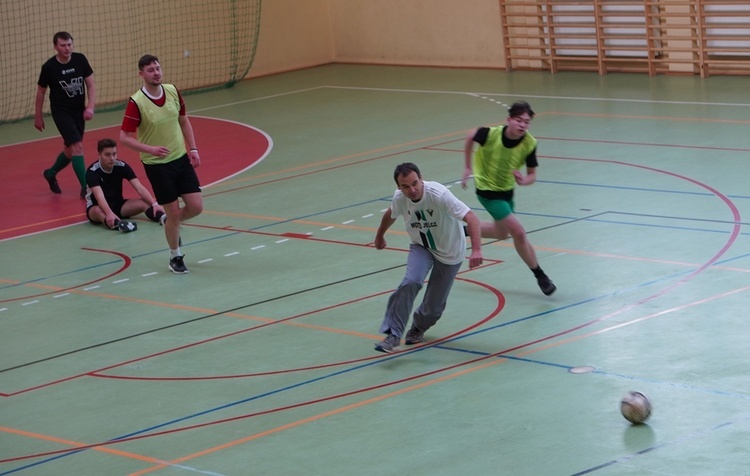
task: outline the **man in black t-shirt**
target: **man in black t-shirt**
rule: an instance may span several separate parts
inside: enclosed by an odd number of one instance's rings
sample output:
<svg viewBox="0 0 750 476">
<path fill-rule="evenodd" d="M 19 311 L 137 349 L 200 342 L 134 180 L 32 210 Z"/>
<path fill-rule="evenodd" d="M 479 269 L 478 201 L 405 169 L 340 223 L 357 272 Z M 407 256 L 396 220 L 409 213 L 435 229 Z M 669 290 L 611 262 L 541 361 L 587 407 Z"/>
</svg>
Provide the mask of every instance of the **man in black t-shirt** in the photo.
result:
<svg viewBox="0 0 750 476">
<path fill-rule="evenodd" d="M 50 107 L 53 120 L 64 141 L 64 148 L 50 168 L 43 171 L 43 175 L 53 193 L 62 193 L 55 175 L 72 161 L 74 170 L 81 186 L 80 198 L 85 198 L 86 191 L 84 154 L 82 142 L 86 121 L 93 119 L 96 93 L 93 71 L 86 57 L 82 54 L 73 52 L 73 38 L 68 32 L 59 32 L 54 35 L 53 40 L 56 55 L 43 64 L 39 78 L 35 104 L 35 114 L 34 127 L 40 131 L 44 131 L 43 106 L 47 88 L 50 88 Z M 88 95 L 88 104 L 85 100 Z"/>
<path fill-rule="evenodd" d="M 163 225 L 166 218 L 163 208 L 157 203 L 150 192 L 141 184 L 132 168 L 126 163 L 117 159 L 116 141 L 109 139 L 103 139 L 98 142 L 98 160 L 89 166 L 86 172 L 86 181 L 89 191 L 86 195 L 86 215 L 92 223 L 102 223 L 109 228 L 126 232 L 135 229 L 119 226 L 122 219 L 130 217 L 144 212 L 148 218 Z M 123 198 L 123 183 L 126 179 L 141 198 L 127 199 Z"/>
</svg>

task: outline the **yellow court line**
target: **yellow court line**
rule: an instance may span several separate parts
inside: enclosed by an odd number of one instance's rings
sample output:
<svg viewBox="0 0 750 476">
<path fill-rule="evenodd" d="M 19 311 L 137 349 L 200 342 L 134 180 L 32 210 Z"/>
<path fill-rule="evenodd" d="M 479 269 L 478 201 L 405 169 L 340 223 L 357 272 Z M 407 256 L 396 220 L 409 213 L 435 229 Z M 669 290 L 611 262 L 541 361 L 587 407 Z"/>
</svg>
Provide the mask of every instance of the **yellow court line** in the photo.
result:
<svg viewBox="0 0 750 476">
<path fill-rule="evenodd" d="M 700 266 L 695 263 L 634 256 L 612 254 L 612 253 L 595 252 L 539 246 L 535 246 L 536 249 L 548 251 L 552 252 L 608 258 L 664 264 L 675 265 L 686 267 Z M 224 212 L 204 211 L 204 214 L 212 214 L 222 216 L 228 216 L 241 218 L 254 219 L 276 222 L 285 222 L 322 227 L 331 226 L 335 228 L 365 231 L 371 231 L 376 230 L 376 227 L 364 227 L 335 223 L 319 222 L 304 220 L 290 220 L 283 218 L 232 212 Z M 483 243 L 482 246 L 489 246 L 514 247 L 513 243 L 508 240 L 502 240 Z M 713 269 L 731 270 L 742 272 L 750 272 L 750 269 L 715 265 L 714 264 Z M 407 231 L 402 231 L 389 229 L 387 234 L 408 235 Z"/>
<path fill-rule="evenodd" d="M 459 377 L 464 374 L 476 371 L 489 366 L 495 365 L 499 362 L 492 361 L 424 382 L 405 388 L 393 391 L 386 394 L 371 398 L 293 422 L 268 430 L 220 445 L 197 452 L 166 463 L 162 462 L 157 466 L 134 473 L 132 473 L 128 476 L 139 476 L 173 465 L 225 449 L 289 429 L 352 410 L 369 404 L 374 403 L 444 381 Z M 508 359 L 501 359 L 502 362 Z"/>
<path fill-rule="evenodd" d="M 69 440 L 52 436 L 6 427 L 0 426 L 0 431 L 25 437 L 40 440 L 53 442 L 75 447 L 87 446 L 83 443 Z M 86 448 L 96 451 L 138 460 L 156 464 L 164 464 L 163 460 L 115 449 L 108 446 Z"/>
<path fill-rule="evenodd" d="M 324 418 L 328 417 L 372 403 L 396 396 L 434 384 L 495 365 L 505 362 L 507 359 L 499 359 L 486 363 L 425 382 L 406 388 L 391 392 L 387 394 L 372 398 L 342 407 L 294 422 L 269 430 L 221 445 L 175 460 L 175 462 L 180 462 L 233 446 L 269 435 Z M 344 160 L 380 151 L 386 151 L 394 148 L 402 146 L 392 146 L 367 152 L 327 160 L 316 163 L 289 169 L 285 170 L 292 171 Z M 169 463 L 159 460 L 138 455 L 131 455 L 136 459 L 154 463 L 160 465 L 158 467 L 133 474 L 144 474 L 148 472 L 166 467 Z M 36 434 L 0 427 L 0 430 L 20 434 L 31 435 L 52 441 L 63 442 L 67 444 L 77 444 L 77 443 Z M 650 116 L 628 116 L 606 115 L 595 115 L 598 117 L 623 117 L 637 119 L 648 119 L 661 120 L 666 119 Z M 169 307 L 182 308 L 190 310 L 198 309 L 185 306 L 170 305 L 166 303 L 155 303 L 144 300 L 133 300 L 139 302 L 152 303 L 158 305 L 163 305 Z M 114 454 L 129 455 L 129 453 L 119 451 L 104 447 L 95 447 L 92 449 L 108 452 Z M 749 123 L 747 121 L 742 121 L 720 120 L 711 121 L 704 118 L 703 121 L 714 122 L 731 122 L 743 124 Z M 588 335 L 593 335 L 621 327 L 627 324 L 621 324 L 599 331 Z M 104 297 L 111 297 L 117 299 L 131 299 L 97 293 L 85 293 L 87 294 L 98 295 Z M 647 318 L 665 314 L 668 312 L 664 312 L 640 318 L 632 322 L 633 323 Z M 249 179 L 238 180 L 234 182 L 243 182 L 261 177 L 265 175 L 260 175 Z M 265 176 L 273 175 L 284 173 L 285 171 L 267 173 Z M 526 352 L 525 355 L 538 351 L 546 347 L 544 347 Z M 432 139 L 450 136 L 458 133 L 453 133 L 441 136 Z M 422 139 L 411 143 L 417 143 L 431 139 Z M 582 336 L 575 339 L 567 339 L 570 342 L 587 336 Z M 585 115 L 583 114 L 570 114 L 560 113 L 560 115 Z M 686 120 L 686 118 L 672 118 L 675 120 Z M 581 252 L 581 254 L 590 254 L 597 255 L 599 254 Z M 743 288 L 732 292 L 732 293 L 747 289 Z M 686 305 L 677 309 L 681 309 L 689 305 Z M 223 182 L 222 185 L 226 184 L 231 182 Z M 503 246 L 510 246 L 508 243 Z M 560 345 L 568 342 L 564 341 Z M 695 304 L 702 302 L 698 301 Z"/>
<path fill-rule="evenodd" d="M 273 429 L 229 442 L 191 454 L 170 462 L 176 464 L 257 439 L 272 434 L 337 414 L 388 398 L 419 389 L 434 384 L 508 361 L 499 354 L 491 354 L 474 360 L 480 362 L 486 359 L 493 359 L 492 361 L 483 363 L 460 371 L 409 387 L 365 400 L 277 427 Z M 622 323 L 594 332 L 535 348 L 519 353 L 518 356 L 527 356 L 545 349 L 562 345 L 640 322 L 644 320 L 665 315 L 697 305 L 744 291 L 750 290 L 750 285 L 738 289 L 696 301 L 671 309 L 634 319 L 628 322 Z M 167 467 L 163 462 L 159 465 L 130 475 L 131 476 L 138 476 Z M 616 311 L 609 316 L 620 312 Z"/>
<path fill-rule="evenodd" d="M 37 227 L 42 225 L 51 224 L 75 218 L 77 218 L 84 222 L 86 218 L 83 218 L 82 213 L 77 214 L 64 217 L 59 217 L 54 219 L 43 221 L 37 222 L 32 224 L 24 225 L 12 228 L 0 230 L 0 234 L 5 233 L 9 233 L 14 231 L 21 230 L 28 228 Z"/>
<path fill-rule="evenodd" d="M 196 452 L 168 462 L 160 459 L 151 458 L 102 447 L 94 447 L 94 449 L 145 461 L 157 465 L 129 475 L 139 476 L 209 454 L 303 425 L 403 394 L 480 370 L 509 361 L 500 355 L 491 354 L 477 359 L 480 364 L 462 370 L 411 386 L 315 415 L 268 430 Z M 671 309 L 649 315 L 581 336 L 574 337 L 560 342 L 535 348 L 517 355 L 526 356 L 554 346 L 562 345 L 616 329 L 655 317 L 661 316 L 744 291 L 750 290 L 750 285 L 732 291 L 696 301 Z M 46 440 L 60 442 L 74 446 L 85 446 L 83 444 L 8 428 L 0 427 L 0 430 Z M 492 360 L 483 363 L 487 358 Z"/>
<path fill-rule="evenodd" d="M 72 294 L 77 294 L 142 304 L 200 313 L 203 314 L 220 314 L 226 316 L 257 321 L 264 323 L 275 323 L 297 327 L 323 330 L 334 333 L 353 336 L 362 337 L 369 339 L 377 339 L 378 335 L 367 334 L 322 326 L 302 323 L 291 321 L 283 321 L 287 318 L 275 319 L 233 312 L 226 312 L 218 310 L 195 307 L 177 304 L 154 301 L 131 297 L 114 295 L 80 290 L 68 290 Z M 32 286 L 47 289 L 63 289 L 54 287 L 36 284 L 28 284 Z"/>
<path fill-rule="evenodd" d="M 312 163 L 270 172 L 246 178 L 238 179 L 223 182 L 215 185 L 232 185 L 239 184 L 255 180 L 308 169 L 316 167 L 358 158 L 365 156 L 389 151 L 405 147 L 413 146 L 422 143 L 435 141 L 436 140 L 449 138 L 460 134 L 465 135 L 467 131 L 456 131 L 435 136 L 402 143 L 390 146 L 373 149 L 353 154 L 327 159 Z"/>
</svg>

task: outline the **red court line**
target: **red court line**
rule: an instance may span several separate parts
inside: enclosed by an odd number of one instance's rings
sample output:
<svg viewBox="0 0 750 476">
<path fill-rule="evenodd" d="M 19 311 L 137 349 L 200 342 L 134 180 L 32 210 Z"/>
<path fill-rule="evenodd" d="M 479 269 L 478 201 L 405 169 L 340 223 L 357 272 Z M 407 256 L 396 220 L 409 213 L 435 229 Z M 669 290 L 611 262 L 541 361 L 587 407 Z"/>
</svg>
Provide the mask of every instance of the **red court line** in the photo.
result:
<svg viewBox="0 0 750 476">
<path fill-rule="evenodd" d="M 70 446 L 79 446 L 85 444 L 80 442 L 65 439 L 49 435 L 0 426 L 0 432 L 22 436 L 28 438 L 45 441 L 57 443 Z M 163 460 L 156 458 L 149 457 L 129 452 L 103 447 L 94 447 L 93 450 L 114 455 L 155 464 L 164 464 Z"/>
<path fill-rule="evenodd" d="M 125 380 L 146 381 L 178 381 L 211 380 L 242 378 L 273 375 L 303 371 L 316 370 L 338 366 L 354 364 L 383 358 L 382 354 L 374 356 L 297 368 L 243 374 L 204 376 L 178 377 L 144 377 L 103 374 L 96 372 L 89 373 L 88 375 L 94 377 Z M 504 308 L 505 299 L 501 292 L 497 291 L 496 294 L 500 301 L 491 314 L 467 327 L 429 343 L 429 345 L 435 345 L 441 342 L 453 339 L 470 331 L 490 321 Z M 386 294 L 391 294 L 393 290 L 387 291 L 309 312 L 253 328 L 247 330 L 254 330 L 258 328 L 315 313 L 337 308 L 360 301 Z M 463 278 L 455 278 L 475 285 L 477 282 Z M 427 346 L 425 345 L 412 346 L 412 349 Z M 409 349 L 400 351 L 405 353 Z"/>
<path fill-rule="evenodd" d="M 409 149 L 359 160 L 353 162 L 342 164 L 338 164 L 316 170 L 308 171 L 285 177 L 276 178 L 268 180 L 213 192 L 205 195 L 212 196 L 236 191 L 254 187 L 298 178 L 339 169 L 409 153 L 421 150 L 428 150 L 430 146 L 420 146 Z M 336 162 L 340 162 L 351 159 L 412 144 L 421 143 L 440 138 L 458 134 L 454 132 L 430 138 L 408 142 L 406 143 L 358 153 L 317 162 L 301 166 L 290 168 L 253 177 L 250 179 L 241 179 L 236 182 L 244 182 L 250 180 L 256 180 L 268 176 L 274 176 L 302 169 L 307 169 L 329 163 Z"/>
<path fill-rule="evenodd" d="M 652 299 L 662 295 L 669 291 L 675 287 L 690 279 L 699 273 L 703 271 L 725 253 L 729 246 L 736 240 L 738 224 L 735 224 L 735 232 L 733 232 L 732 236 L 729 241 L 721 251 L 710 260 L 697 270 L 689 275 L 689 276 L 681 280 L 676 284 L 663 290 L 647 299 Z M 194 427 L 188 427 L 181 429 L 170 430 L 163 433 L 171 433 L 175 431 L 179 431 L 187 429 L 194 428 L 200 426 L 205 426 L 209 424 L 214 424 L 218 422 L 208 422 L 208 423 L 192 426 Z M 559 333 L 544 339 L 540 339 L 525 345 L 530 345 L 551 338 L 556 337 L 564 333 Z M 250 417 L 247 415 L 241 417 L 237 417 L 230 419 L 225 420 L 227 421 Z M 642 300 L 632 305 L 634 307 L 647 301 L 646 300 Z M 577 330 L 581 326 L 577 326 L 565 332 L 572 332 L 573 330 Z M 607 318 L 611 317 L 613 315 L 608 315 L 596 320 L 598 321 Z M 521 347 L 516 347 L 512 349 L 504 351 L 502 352 L 505 353 L 519 348 Z M 264 413 L 269 413 L 273 411 L 280 411 L 280 409 L 274 409 L 269 411 L 263 412 Z M 492 356 L 487 356 L 475 360 L 484 360 Z M 367 389 L 363 389 L 350 393 L 360 393 Z M 409 380 L 413 379 L 415 377 L 409 377 L 408 379 L 404 379 L 398 382 Z M 389 384 L 385 384 L 375 387 L 370 388 L 380 388 Z M 725 200 L 730 207 L 733 208 L 733 204 Z M 297 407 L 303 404 L 296 404 L 289 407 Z M 736 212 L 735 216 L 736 220 L 740 215 Z M 143 435 L 146 436 L 155 436 L 158 434 L 152 434 L 150 435 Z M 428 374 L 424 374 L 421 376 L 428 375 L 435 372 L 432 372 Z M 440 371 L 444 371 L 449 368 L 438 370 Z M 333 399 L 332 397 L 324 399 L 327 400 Z M 101 446 L 101 444 L 97 445 L 91 445 L 94 446 Z M 337 398 L 340 398 L 340 396 L 333 396 Z M 468 363 L 460 364 L 461 365 L 465 365 Z M 588 160 L 586 159 L 578 159 L 581 160 Z M 322 399 L 317 401 L 323 401 Z M 125 439 L 120 441 L 126 441 Z M 72 451 L 70 450 L 64 450 L 67 451 Z M 699 183 L 694 181 L 693 181 L 695 183 Z M 493 354 L 494 356 L 498 354 Z M 643 167 L 646 168 L 651 168 L 647 167 Z M 736 211 L 736 207 L 734 210 Z M 136 437 L 135 439 L 140 437 Z"/>
<path fill-rule="evenodd" d="M 273 325 L 279 324 L 324 311 L 334 308 L 373 298 L 393 291 L 390 290 L 358 298 L 335 305 L 306 312 L 275 321 L 265 323 L 247 328 L 179 346 L 114 364 L 101 368 L 62 378 L 13 392 L 5 393 L 0 394 L 0 396 L 8 397 L 12 397 L 51 386 L 89 376 L 96 377 L 106 377 L 100 373 L 126 365 L 190 348 L 238 335 Z M 359 359 L 359 361 L 379 358 L 382 356 L 374 356 L 366 358 Z M 330 365 L 343 365 L 349 362 L 339 362 Z M 305 370 L 306 369 L 293 369 L 285 371 L 286 372 Z M 283 373 L 278 370 L 277 373 Z M 220 311 L 213 311 L 217 313 Z"/>
<path fill-rule="evenodd" d="M 565 160 L 574 160 L 592 162 L 609 163 L 642 169 L 675 177 L 687 181 L 707 190 L 722 200 L 731 210 L 735 220 L 733 231 L 728 241 L 720 251 L 710 260 L 703 265 L 697 270 L 681 280 L 676 284 L 663 290 L 659 295 L 665 294 L 681 284 L 717 261 L 719 257 L 723 255 L 736 240 L 739 233 L 740 216 L 739 211 L 732 201 L 715 189 L 707 185 L 689 177 L 648 166 L 626 163 L 621 161 L 617 161 L 601 159 L 593 159 L 569 157 L 559 157 L 551 156 L 550 158 Z M 633 305 L 634 307 L 659 296 L 655 295 L 644 300 L 638 302 Z M 34 389 L 32 388 L 10 394 L 14 395 Z M 108 368 L 96 370 L 95 372 L 99 372 L 110 369 Z M 58 382 L 53 382 L 42 386 L 50 385 Z M 78 376 L 65 379 L 78 378 Z M 571 330 L 577 330 L 576 327 Z"/>
<path fill-rule="evenodd" d="M 241 420 L 332 400 L 398 384 L 466 366 L 497 358 L 501 360 L 493 361 L 408 387 L 362 401 L 351 404 L 274 428 L 257 434 L 242 438 L 171 461 L 167 464 L 174 464 L 246 442 L 349 410 L 437 383 L 504 362 L 503 355 L 529 346 L 540 341 L 538 340 L 464 362 L 421 374 L 378 385 L 331 396 L 267 410 L 214 421 L 117 440 L 71 448 L 64 450 L 20 456 L 5 460 L 0 460 L 0 463 L 22 460 L 105 446 L 133 440 L 166 435 L 209 426 Z M 747 290 L 748 286 L 739 289 L 704 299 L 679 307 L 680 309 L 699 304 L 727 295 Z M 645 317 L 634 319 L 633 323 L 649 318 L 656 317 L 666 314 L 666 312 L 659 312 Z M 532 349 L 522 355 L 529 355 L 546 348 L 546 346 Z M 135 474 L 143 474 L 164 467 L 162 462 L 161 465 Z M 628 324 L 624 323 L 598 332 L 604 332 Z M 554 335 L 558 336 L 572 331 L 565 331 Z M 575 339 L 570 339 L 561 343 L 565 344 Z M 597 333 L 592 333 L 582 337 L 588 337 Z"/>
<path fill-rule="evenodd" d="M 639 147 L 652 147 L 669 148 L 690 149 L 720 151 L 741 152 L 750 152 L 749 148 L 738 148 L 677 144 L 653 143 L 629 141 L 602 140 L 600 139 L 575 139 L 546 136 L 534 136 L 539 140 L 544 140 L 566 142 L 585 143 L 613 145 L 621 145 Z M 442 148 L 438 146 L 464 141 L 462 139 L 457 139 L 429 146 L 423 147 L 423 149 L 445 152 L 462 152 L 461 148 L 453 149 Z M 540 155 L 542 158 L 547 156 Z"/>
<path fill-rule="evenodd" d="M 601 140 L 585 139 L 573 139 L 553 137 L 536 137 L 539 139 L 567 142 L 588 143 L 595 143 L 613 145 L 611 144 L 644 147 L 681 148 L 703 150 L 723 151 L 750 152 L 750 149 L 746 148 L 734 148 L 710 146 L 671 144 L 651 143 L 624 141 Z"/>
<path fill-rule="evenodd" d="M 486 360 L 497 356 L 497 354 L 492 354 L 419 374 L 384 383 L 358 389 L 298 403 L 233 417 L 196 424 L 174 429 L 166 430 L 114 440 L 64 449 L 13 457 L 0 460 L 0 464 L 10 462 L 54 455 L 111 445 L 181 432 L 225 423 L 238 421 L 263 415 L 272 414 L 325 402 L 331 401 L 380 389 L 434 375 L 477 362 Z M 505 303 L 504 297 L 500 291 L 484 283 L 471 280 L 466 281 L 488 289 L 498 298 L 498 304 L 495 309 L 485 320 L 493 319 L 503 308 Z M 407 354 L 430 347 L 438 345 L 446 341 L 449 337 L 445 337 L 420 346 L 412 350 L 406 350 L 398 353 L 377 357 L 384 360 L 390 359 L 399 354 Z M 424 386 L 423 383 L 416 387 Z"/>
<path fill-rule="evenodd" d="M 79 198 L 80 187 L 70 165 L 57 175 L 63 194 L 52 194 L 42 176 L 42 171 L 50 166 L 62 149 L 62 139 L 56 137 L 0 146 L 0 155 L 18 158 L 11 167 L 5 167 L 0 178 L 0 201 L 3 205 L 3 219 L 0 228 L 0 239 L 14 238 L 74 224 L 85 222 L 85 202 Z M 202 184 L 206 186 L 233 176 L 253 166 L 265 158 L 270 150 L 272 142 L 269 136 L 251 126 L 223 119 L 191 116 L 191 120 L 201 152 L 202 164 L 197 171 Z M 84 140 L 85 159 L 87 165 L 96 160 L 96 143 L 103 138 L 119 138 L 120 125 L 87 131 Z M 146 188 L 150 186 L 137 153 L 123 146 L 118 148 L 118 156 L 132 166 Z M 125 194 L 133 194 L 132 189 Z"/>
<path fill-rule="evenodd" d="M 725 245 L 710 259 L 697 269 L 674 284 L 666 287 L 658 292 L 607 315 L 557 333 L 489 355 L 440 369 L 386 383 L 360 389 L 344 393 L 287 406 L 225 419 L 212 421 L 180 428 L 142 435 L 111 442 L 100 443 L 83 447 L 18 457 L 7 460 L 0 460 L 0 463 L 35 457 L 47 456 L 76 450 L 89 448 L 149 437 L 162 435 L 199 428 L 211 425 L 240 420 L 281 411 L 361 393 L 421 378 L 479 362 L 527 347 L 565 335 L 615 316 L 659 297 L 667 293 L 688 281 L 704 271 L 719 259 L 731 246 L 739 235 L 740 221 L 739 211 L 731 201 L 717 190 L 707 185 L 687 177 L 650 167 L 624 164 L 674 176 L 688 181 L 707 189 L 725 202 L 732 212 L 735 220 L 732 234 Z M 579 159 L 606 162 L 613 162 L 603 160 Z M 487 287 L 483 282 L 477 284 Z"/>
<path fill-rule="evenodd" d="M 91 281 L 86 282 L 65 288 L 55 289 L 55 290 L 42 293 L 0 300 L 0 303 L 8 302 L 27 299 L 64 292 L 90 285 L 111 278 L 111 277 L 121 273 L 131 266 L 132 262 L 131 258 L 125 254 L 110 250 L 105 250 L 82 247 L 83 250 L 105 253 L 113 254 L 121 258 L 123 262 L 122 266 L 117 270 L 109 274 Z"/>
</svg>

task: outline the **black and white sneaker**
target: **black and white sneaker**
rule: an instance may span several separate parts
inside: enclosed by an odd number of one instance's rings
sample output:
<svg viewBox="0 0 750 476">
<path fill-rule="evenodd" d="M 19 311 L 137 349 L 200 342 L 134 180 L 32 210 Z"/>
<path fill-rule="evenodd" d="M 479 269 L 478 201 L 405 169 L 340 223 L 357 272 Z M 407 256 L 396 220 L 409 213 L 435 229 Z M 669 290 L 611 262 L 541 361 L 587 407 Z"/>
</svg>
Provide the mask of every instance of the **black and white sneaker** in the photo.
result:
<svg viewBox="0 0 750 476">
<path fill-rule="evenodd" d="M 185 274 L 189 273 L 189 269 L 185 266 L 183 258 L 184 258 L 184 255 L 180 256 L 177 256 L 170 259 L 169 263 L 169 267 L 170 271 L 176 274 Z"/>
<path fill-rule="evenodd" d="M 137 223 L 126 220 L 120 220 L 116 225 L 118 230 L 123 233 L 127 233 L 138 230 L 137 229 Z"/>
<path fill-rule="evenodd" d="M 400 338 L 393 335 L 389 334 L 382 341 L 375 345 L 375 350 L 380 352 L 387 353 L 392 353 L 400 351 Z"/>
</svg>

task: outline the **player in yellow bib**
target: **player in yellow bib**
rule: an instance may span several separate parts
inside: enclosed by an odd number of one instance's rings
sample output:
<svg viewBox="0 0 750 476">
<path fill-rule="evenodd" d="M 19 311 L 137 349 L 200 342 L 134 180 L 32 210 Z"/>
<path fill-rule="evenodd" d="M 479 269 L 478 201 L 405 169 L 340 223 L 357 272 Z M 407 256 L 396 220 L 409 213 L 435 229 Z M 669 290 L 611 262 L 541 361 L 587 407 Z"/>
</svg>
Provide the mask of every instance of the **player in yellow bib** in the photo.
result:
<svg viewBox="0 0 750 476">
<path fill-rule="evenodd" d="M 515 249 L 524 262 L 528 265 L 536 278 L 540 288 L 545 295 L 551 295 L 557 288 L 539 265 L 535 251 L 527 236 L 525 229 L 514 213 L 514 205 L 513 196 L 516 185 L 523 186 L 533 184 L 536 180 L 536 170 L 538 163 L 536 155 L 537 141 L 528 131 L 534 112 L 527 102 L 519 101 L 512 105 L 505 125 L 494 127 L 480 127 L 470 132 L 465 141 L 464 154 L 464 168 L 462 187 L 466 188 L 469 177 L 473 174 L 477 197 L 479 201 L 491 215 L 494 221 L 481 223 L 481 233 L 483 238 L 492 238 L 500 240 L 512 237 Z M 473 154 L 474 143 L 480 144 Z M 519 169 L 526 167 L 525 176 Z"/>
<path fill-rule="evenodd" d="M 180 224 L 202 213 L 203 205 L 200 185 L 195 169 L 201 162 L 192 127 L 186 112 L 184 101 L 174 85 L 162 83 L 162 71 L 158 58 L 152 55 L 145 55 L 138 60 L 139 74 L 143 80 L 143 87 L 132 95 L 127 105 L 120 133 L 120 143 L 139 152 L 157 201 L 165 210 L 167 218 L 164 224 L 166 239 L 170 249 L 169 270 L 177 274 L 184 274 L 189 272 L 184 263 L 180 246 Z M 179 198 L 183 200 L 184 206 L 180 207 Z"/>
</svg>

